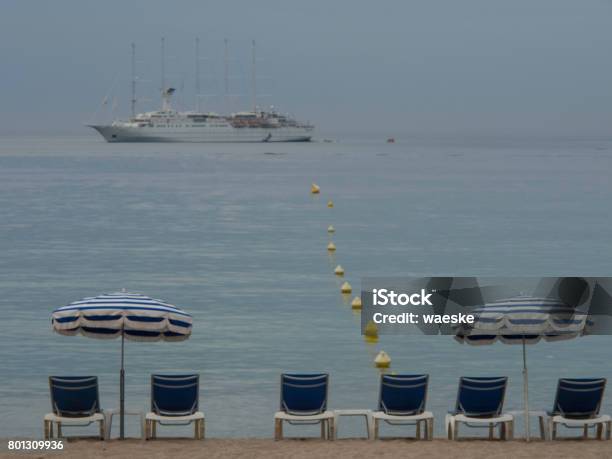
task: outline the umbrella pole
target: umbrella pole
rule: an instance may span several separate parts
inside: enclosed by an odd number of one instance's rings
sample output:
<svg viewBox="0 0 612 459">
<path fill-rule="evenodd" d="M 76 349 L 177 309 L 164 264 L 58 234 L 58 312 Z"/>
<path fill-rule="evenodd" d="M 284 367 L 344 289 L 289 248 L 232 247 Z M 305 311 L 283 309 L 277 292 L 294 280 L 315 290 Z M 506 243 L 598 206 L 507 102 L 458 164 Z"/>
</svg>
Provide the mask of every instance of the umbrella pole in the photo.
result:
<svg viewBox="0 0 612 459">
<path fill-rule="evenodd" d="M 525 338 L 524 335 L 522 341 L 523 363 L 523 372 L 524 394 L 524 412 L 525 420 L 524 418 L 525 426 L 525 438 L 528 443 L 530 440 L 530 433 L 529 412 L 528 389 L 528 374 L 526 356 L 526 347 Z"/>
<path fill-rule="evenodd" d="M 121 358 L 120 381 L 120 439 L 125 439 L 124 424 L 124 410 L 125 382 L 124 359 L 124 331 L 122 328 L 121 341 Z"/>
</svg>

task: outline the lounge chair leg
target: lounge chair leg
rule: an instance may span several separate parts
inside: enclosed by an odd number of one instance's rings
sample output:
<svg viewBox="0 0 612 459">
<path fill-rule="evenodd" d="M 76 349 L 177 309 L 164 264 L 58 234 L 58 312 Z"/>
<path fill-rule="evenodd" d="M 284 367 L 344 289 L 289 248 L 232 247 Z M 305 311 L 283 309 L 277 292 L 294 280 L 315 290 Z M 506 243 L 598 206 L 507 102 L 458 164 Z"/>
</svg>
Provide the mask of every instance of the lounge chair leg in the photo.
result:
<svg viewBox="0 0 612 459">
<path fill-rule="evenodd" d="M 600 423 L 598 423 L 596 427 L 596 436 L 597 440 L 602 440 L 603 438 L 603 425 Z"/>
<path fill-rule="evenodd" d="M 326 439 L 326 421 L 324 420 L 323 419 L 320 423 L 321 433 L 321 439 Z"/>
<path fill-rule="evenodd" d="M 328 435 L 330 440 L 332 440 L 332 441 L 336 439 L 336 428 L 335 419 L 331 417 L 328 421 L 328 430 L 329 428 Z"/>
<path fill-rule="evenodd" d="M 378 439 L 379 437 L 379 419 L 375 418 L 377 419 L 374 419 L 374 439 Z"/>
<path fill-rule="evenodd" d="M 453 440 L 458 440 L 458 430 L 459 424 L 457 421 L 453 421 L 452 434 L 453 432 Z"/>
<path fill-rule="evenodd" d="M 205 419 L 202 419 L 201 422 L 200 427 L 201 425 L 201 439 L 204 440 L 205 438 Z"/>
<path fill-rule="evenodd" d="M 544 418 L 541 416 L 539 416 L 539 420 L 540 436 L 542 440 L 546 440 L 546 436 L 544 422 Z"/>
<path fill-rule="evenodd" d="M 157 422 L 154 420 L 152 420 L 151 423 L 151 438 L 156 439 L 157 429 Z"/>
<path fill-rule="evenodd" d="M 585 424 L 583 428 L 583 439 L 588 439 L 588 431 L 589 427 L 588 424 Z"/>
<path fill-rule="evenodd" d="M 105 440 L 105 428 L 104 421 L 102 420 L 100 421 L 99 422 L 99 426 L 100 438 L 101 440 Z"/>
<path fill-rule="evenodd" d="M 556 423 L 552 422 L 552 427 L 551 438 L 553 441 L 556 440 L 557 428 Z"/>
<path fill-rule="evenodd" d="M 283 429 L 282 420 L 280 419 L 275 419 L 275 440 L 277 441 L 282 439 L 283 437 Z"/>
<path fill-rule="evenodd" d="M 445 426 L 448 440 L 452 440 L 453 438 L 452 424 L 452 420 L 448 417 L 450 416 L 448 414 L 445 420 L 446 425 Z"/>
<path fill-rule="evenodd" d="M 513 440 L 514 438 L 514 421 L 508 421 L 507 425 L 507 429 L 506 436 L 507 440 Z"/>
<path fill-rule="evenodd" d="M 606 428 L 606 439 L 609 440 L 611 439 L 612 421 L 610 421 L 606 423 L 607 427 Z"/>
<path fill-rule="evenodd" d="M 62 438 L 61 422 L 57 422 L 57 439 Z"/>
<path fill-rule="evenodd" d="M 546 421 L 547 431 L 547 436 L 548 440 L 553 440 L 552 431 L 552 418 L 548 417 Z"/>
<path fill-rule="evenodd" d="M 421 436 L 421 422 L 419 421 L 417 421 L 416 426 L 416 439 L 419 440 L 420 440 Z"/>
<path fill-rule="evenodd" d="M 195 438 L 198 440 L 202 440 L 204 437 L 204 424 L 203 426 L 204 421 L 203 419 L 199 419 L 195 421 L 195 428 L 194 426 L 195 432 Z"/>
<path fill-rule="evenodd" d="M 50 421 L 44 420 L 44 425 L 43 432 L 44 440 L 47 440 L 51 439 L 50 426 Z"/>
<path fill-rule="evenodd" d="M 427 440 L 429 441 L 433 440 L 433 432 L 434 424 L 433 426 L 434 421 L 433 418 L 431 418 L 426 420 L 427 430 Z"/>
<path fill-rule="evenodd" d="M 506 440 L 506 427 L 507 423 L 503 422 L 499 424 L 499 432 L 500 440 Z"/>
<path fill-rule="evenodd" d="M 370 414 L 366 418 L 366 423 L 368 436 L 368 440 L 373 440 L 373 420 Z"/>
<path fill-rule="evenodd" d="M 489 424 L 489 440 L 493 440 L 494 436 L 494 424 Z"/>
</svg>

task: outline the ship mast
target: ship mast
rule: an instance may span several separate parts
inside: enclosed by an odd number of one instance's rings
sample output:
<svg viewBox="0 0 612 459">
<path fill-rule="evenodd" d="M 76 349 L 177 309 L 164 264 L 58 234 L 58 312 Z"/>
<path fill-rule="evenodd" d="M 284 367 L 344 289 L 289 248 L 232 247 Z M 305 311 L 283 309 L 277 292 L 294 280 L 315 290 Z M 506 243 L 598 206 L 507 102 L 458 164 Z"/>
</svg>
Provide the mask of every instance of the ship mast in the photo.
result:
<svg viewBox="0 0 612 459">
<path fill-rule="evenodd" d="M 256 75 L 256 44 L 254 39 L 252 42 L 252 107 L 253 113 L 257 113 L 257 97 L 256 92 L 257 94 Z"/>
<path fill-rule="evenodd" d="M 161 42 L 161 83 L 162 111 L 172 111 L 170 101 L 172 95 L 175 91 L 175 89 L 171 87 L 167 88 L 166 85 L 165 62 L 165 39 L 166 38 L 162 37 Z"/>
<path fill-rule="evenodd" d="M 224 41 L 224 83 L 225 99 L 226 111 L 228 114 L 230 110 L 229 97 L 229 68 L 228 45 L 228 40 L 227 37 Z"/>
<path fill-rule="evenodd" d="M 166 87 L 165 74 L 165 37 L 162 37 L 161 40 L 161 92 L 163 98 L 165 91 Z"/>
<path fill-rule="evenodd" d="M 136 46 L 134 42 L 131 45 L 131 104 L 131 114 L 133 119 L 136 114 L 136 68 L 135 70 L 136 64 Z"/>
<path fill-rule="evenodd" d="M 196 37 L 195 42 L 195 56 L 196 62 L 195 73 L 196 71 L 195 80 L 196 104 L 196 112 L 199 113 L 201 112 L 200 99 L 200 59 L 199 46 L 200 42 L 199 37 Z"/>
</svg>

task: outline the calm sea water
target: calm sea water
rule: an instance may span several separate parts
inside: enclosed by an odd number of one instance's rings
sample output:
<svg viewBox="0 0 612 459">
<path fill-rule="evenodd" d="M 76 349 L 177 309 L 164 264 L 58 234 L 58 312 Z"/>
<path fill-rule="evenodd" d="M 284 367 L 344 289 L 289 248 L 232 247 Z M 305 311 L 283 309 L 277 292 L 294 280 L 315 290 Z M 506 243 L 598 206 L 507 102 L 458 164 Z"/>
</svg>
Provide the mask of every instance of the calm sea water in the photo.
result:
<svg viewBox="0 0 612 459">
<path fill-rule="evenodd" d="M 521 348 L 501 345 L 467 348 L 447 337 L 383 336 L 377 345 L 366 345 L 359 333 L 359 319 L 342 300 L 332 267 L 341 263 L 356 291 L 362 276 L 428 275 L 538 276 L 553 275 L 612 275 L 612 179 L 612 140 L 400 139 L 393 146 L 377 140 L 332 143 L 232 145 L 107 144 L 92 136 L 80 138 L 3 137 L 0 147 L 0 437 L 41 436 L 43 414 L 50 410 L 47 377 L 52 374 L 94 374 L 100 377 L 102 407 L 117 407 L 120 342 L 54 335 L 50 328 L 51 310 L 85 296 L 125 289 L 168 300 L 194 314 L 194 335 L 186 343 L 127 343 L 127 406 L 143 410 L 149 402 L 149 375 L 153 372 L 199 372 L 201 376 L 201 405 L 206 414 L 208 435 L 222 437 L 271 437 L 272 415 L 278 404 L 280 371 L 331 372 L 331 408 L 375 408 L 379 375 L 371 361 L 379 348 L 389 352 L 396 372 L 428 372 L 431 376 L 428 406 L 438 416 L 437 433 L 442 434 L 443 415 L 453 404 L 459 375 L 507 375 L 511 378 L 506 408 L 521 409 Z M 541 343 L 529 348 L 531 404 L 543 410 L 550 406 L 558 376 L 612 376 L 610 356 L 611 337 L 588 337 L 562 343 Z M 333 239 L 339 249 L 332 260 L 326 251 L 329 223 L 338 229 Z M 359 420 L 341 423 L 341 434 L 359 434 Z M 322 186 L 320 197 L 308 193 L 312 181 Z M 612 413 L 612 396 L 607 395 L 604 409 Z M 136 433 L 136 421 L 129 418 L 128 432 Z M 333 199 L 335 208 L 327 209 L 326 200 Z"/>
</svg>

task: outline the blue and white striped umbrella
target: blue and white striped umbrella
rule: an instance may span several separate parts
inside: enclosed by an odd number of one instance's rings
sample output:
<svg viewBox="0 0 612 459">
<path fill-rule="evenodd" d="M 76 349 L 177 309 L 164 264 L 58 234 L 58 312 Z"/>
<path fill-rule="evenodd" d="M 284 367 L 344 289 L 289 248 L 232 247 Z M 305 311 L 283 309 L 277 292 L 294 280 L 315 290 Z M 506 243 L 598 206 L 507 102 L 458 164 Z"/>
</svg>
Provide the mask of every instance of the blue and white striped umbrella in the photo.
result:
<svg viewBox="0 0 612 459">
<path fill-rule="evenodd" d="M 192 317 L 173 305 L 139 294 L 120 292 L 85 298 L 53 311 L 52 318 L 53 327 L 56 332 L 65 335 L 72 335 L 81 334 L 89 337 L 105 339 L 118 337 L 124 335 L 127 339 L 137 341 L 180 341 L 189 338 L 192 326 Z"/>
<path fill-rule="evenodd" d="M 552 341 L 571 339 L 582 335 L 587 334 L 590 321 L 588 315 L 558 300 L 547 298 L 525 297 L 516 297 L 486 304 L 470 312 L 475 316 L 474 324 L 460 326 L 455 335 L 455 339 L 460 342 L 475 345 L 491 344 L 498 341 L 508 344 L 522 344 L 523 358 L 524 402 L 526 439 L 529 440 L 529 422 L 528 379 L 526 351 L 525 344 L 535 344 L 541 340 Z"/>
<path fill-rule="evenodd" d="M 458 341 L 476 345 L 491 344 L 498 340 L 508 344 L 534 344 L 541 340 L 552 341 L 569 339 L 574 338 L 585 333 L 588 322 L 588 315 L 556 299 L 527 297 L 516 297 L 485 304 L 471 312 L 475 317 L 475 323 L 460 328 L 455 337 Z"/>
<path fill-rule="evenodd" d="M 103 339 L 121 338 L 120 397 L 120 438 L 124 439 L 125 387 L 124 350 L 124 340 L 143 341 L 182 341 L 189 338 L 192 328 L 192 317 L 180 309 L 168 303 L 139 294 L 122 292 L 85 298 L 54 310 L 52 314 L 52 325 L 55 332 L 69 336 L 81 334 L 88 337 Z"/>
</svg>

